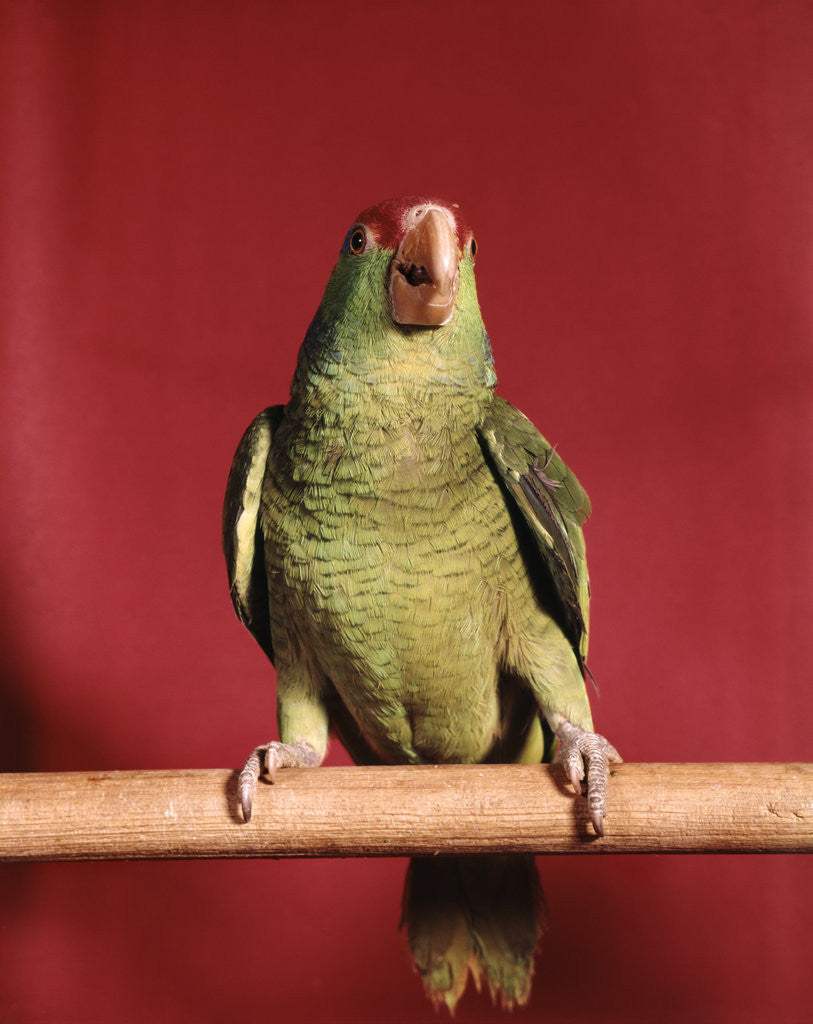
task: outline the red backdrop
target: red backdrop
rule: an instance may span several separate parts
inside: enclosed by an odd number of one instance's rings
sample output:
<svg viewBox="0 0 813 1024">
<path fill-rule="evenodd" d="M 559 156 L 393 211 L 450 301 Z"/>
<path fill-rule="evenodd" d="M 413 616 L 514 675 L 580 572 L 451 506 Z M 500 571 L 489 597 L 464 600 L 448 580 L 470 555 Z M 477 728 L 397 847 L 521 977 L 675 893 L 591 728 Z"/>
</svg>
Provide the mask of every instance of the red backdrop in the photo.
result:
<svg viewBox="0 0 813 1024">
<path fill-rule="evenodd" d="M 244 427 L 262 406 L 285 399 L 297 349 L 349 223 L 359 209 L 391 194 L 437 193 L 459 202 L 477 229 L 481 302 L 495 350 L 501 392 L 532 417 L 588 486 L 595 509 L 587 534 L 594 591 L 591 664 L 602 686 L 595 719 L 629 761 L 811 760 L 813 629 L 813 304 L 813 14 L 808 2 L 426 3 L 137 3 L 7 0 L 0 16 L 2 276 L 2 728 L 0 758 L 4 770 L 226 767 L 273 733 L 273 671 L 231 612 L 219 544 L 220 505 L 231 455 Z M 217 1022 L 269 1017 L 306 1022 L 434 1021 L 406 961 L 398 924 L 402 861 L 8 865 L 0 871 L 0 1020 L 14 1022 Z M 802 1022 L 810 1012 L 811 869 L 802 857 L 545 858 L 540 864 L 554 923 L 539 961 L 533 1002 L 515 1021 Z M 465 1023 L 500 1018 L 485 999 L 467 995 L 456 1018 Z"/>
</svg>

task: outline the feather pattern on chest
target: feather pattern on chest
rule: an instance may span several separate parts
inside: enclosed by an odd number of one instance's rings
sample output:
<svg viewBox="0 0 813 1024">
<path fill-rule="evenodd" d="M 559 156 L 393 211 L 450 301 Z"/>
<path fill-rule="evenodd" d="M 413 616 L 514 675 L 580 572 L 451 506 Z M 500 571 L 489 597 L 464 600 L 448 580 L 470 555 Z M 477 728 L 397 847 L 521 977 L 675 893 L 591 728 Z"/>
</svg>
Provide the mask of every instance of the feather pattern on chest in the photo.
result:
<svg viewBox="0 0 813 1024">
<path fill-rule="evenodd" d="M 478 332 L 476 357 L 449 330 L 444 338 L 425 330 L 416 330 L 409 346 L 396 350 L 385 334 L 357 339 L 338 328 L 327 332 L 318 315 L 304 344 L 289 404 L 274 440 L 261 512 L 274 634 L 287 634 L 290 643 L 317 651 L 319 666 L 354 712 L 382 756 L 403 760 L 477 760 L 486 755 L 494 740 L 499 716 L 497 693 L 507 582 L 499 566 L 515 542 L 508 512 L 496 481 L 484 458 L 476 430 L 492 397 L 493 374 L 484 330 Z"/>
</svg>

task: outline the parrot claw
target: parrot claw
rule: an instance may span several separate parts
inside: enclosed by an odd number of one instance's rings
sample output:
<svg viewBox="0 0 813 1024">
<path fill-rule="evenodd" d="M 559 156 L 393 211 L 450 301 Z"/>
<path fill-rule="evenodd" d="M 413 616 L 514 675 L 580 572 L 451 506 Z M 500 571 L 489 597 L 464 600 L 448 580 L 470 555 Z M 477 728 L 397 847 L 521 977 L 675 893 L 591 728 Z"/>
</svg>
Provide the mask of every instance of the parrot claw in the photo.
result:
<svg viewBox="0 0 813 1024">
<path fill-rule="evenodd" d="M 287 744 L 275 741 L 255 748 L 245 762 L 238 779 L 238 791 L 243 817 L 246 823 L 251 820 L 253 802 L 256 794 L 259 780 L 264 771 L 271 783 L 275 782 L 278 769 L 288 767 L 315 767 L 321 763 L 322 758 L 312 746 L 305 741 L 295 744 Z"/>
<path fill-rule="evenodd" d="M 562 764 L 577 795 L 581 795 L 582 790 L 581 781 L 587 776 L 587 798 L 589 813 L 596 835 L 600 837 L 604 835 L 603 821 L 606 810 L 609 763 L 623 761 L 614 746 L 601 735 L 583 730 L 563 719 L 556 732 L 560 745 L 554 761 Z"/>
<path fill-rule="evenodd" d="M 582 787 L 583 771 L 581 772 L 575 765 L 571 764 L 568 768 L 569 779 L 573 788 L 575 795 L 580 796 L 582 795 Z"/>
<path fill-rule="evenodd" d="M 257 747 L 246 761 L 240 773 L 238 781 L 238 789 L 244 821 L 249 822 L 251 818 L 252 806 L 262 768 L 261 756 L 264 751 L 264 747 Z"/>
</svg>

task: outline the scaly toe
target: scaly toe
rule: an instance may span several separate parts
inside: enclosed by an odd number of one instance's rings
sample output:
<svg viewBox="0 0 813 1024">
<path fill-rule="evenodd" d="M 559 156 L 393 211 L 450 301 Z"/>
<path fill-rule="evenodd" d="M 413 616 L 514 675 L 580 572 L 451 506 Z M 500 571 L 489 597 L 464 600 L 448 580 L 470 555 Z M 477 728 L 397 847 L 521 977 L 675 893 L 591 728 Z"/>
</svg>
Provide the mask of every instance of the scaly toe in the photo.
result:
<svg viewBox="0 0 813 1024">
<path fill-rule="evenodd" d="M 261 747 L 255 749 L 246 761 L 240 773 L 238 781 L 238 790 L 244 821 L 249 822 L 251 817 L 253 801 L 256 794 L 258 782 L 262 770 L 261 757 L 265 749 Z"/>
<path fill-rule="evenodd" d="M 617 762 L 622 759 L 613 746 L 602 736 L 574 726 L 568 720 L 563 720 L 556 731 L 561 744 L 555 759 L 563 764 L 568 777 L 577 793 L 581 794 L 581 787 L 577 780 L 586 775 L 587 783 L 587 799 L 590 818 L 597 836 L 604 836 L 604 818 L 606 813 L 607 791 L 609 772 L 609 762 Z M 584 770 L 580 773 L 577 767 L 583 764 Z"/>
</svg>

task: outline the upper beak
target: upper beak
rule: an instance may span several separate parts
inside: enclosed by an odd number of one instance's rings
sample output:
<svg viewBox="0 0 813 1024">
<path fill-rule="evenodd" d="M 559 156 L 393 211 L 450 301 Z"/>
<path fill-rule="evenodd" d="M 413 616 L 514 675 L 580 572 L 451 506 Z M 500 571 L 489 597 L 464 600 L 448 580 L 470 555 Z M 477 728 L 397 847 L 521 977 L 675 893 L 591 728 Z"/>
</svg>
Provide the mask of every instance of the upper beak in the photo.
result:
<svg viewBox="0 0 813 1024">
<path fill-rule="evenodd" d="M 398 323 L 410 325 L 437 326 L 448 323 L 452 318 L 459 280 L 459 260 L 455 227 L 452 215 L 441 207 L 422 205 L 414 208 L 407 213 L 407 229 L 393 260 L 390 271 L 389 288 L 393 319 Z"/>
</svg>

